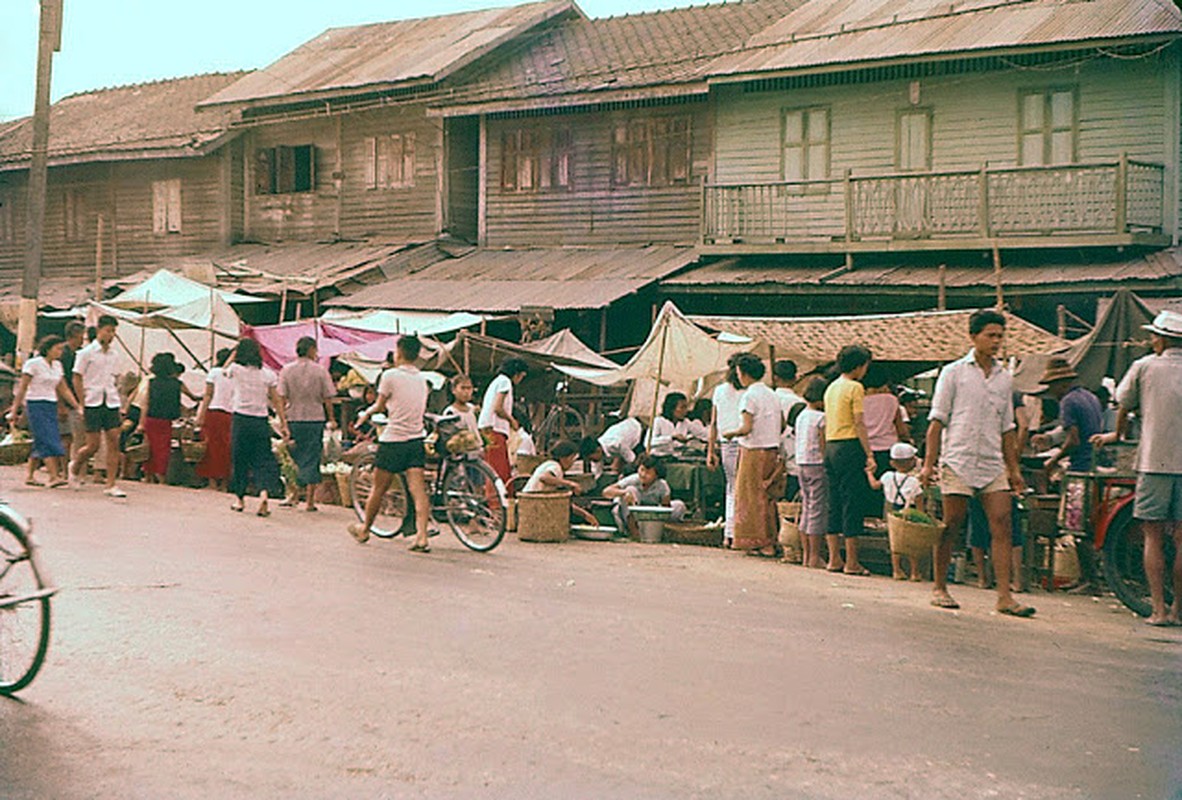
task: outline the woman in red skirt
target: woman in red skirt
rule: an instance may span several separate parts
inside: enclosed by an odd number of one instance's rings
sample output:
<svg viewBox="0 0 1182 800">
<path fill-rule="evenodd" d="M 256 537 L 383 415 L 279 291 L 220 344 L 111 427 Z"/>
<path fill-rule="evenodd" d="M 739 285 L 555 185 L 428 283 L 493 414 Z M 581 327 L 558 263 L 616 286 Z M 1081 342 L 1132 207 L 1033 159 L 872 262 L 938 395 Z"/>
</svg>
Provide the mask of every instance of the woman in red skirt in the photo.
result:
<svg viewBox="0 0 1182 800">
<path fill-rule="evenodd" d="M 223 370 L 233 350 L 229 348 L 222 348 L 216 355 L 216 366 L 210 370 L 206 379 L 206 388 L 197 415 L 196 422 L 206 446 L 205 454 L 195 469 L 198 475 L 209 480 L 215 490 L 225 491 L 231 472 L 231 455 L 230 451 L 233 391 L 232 383 Z"/>
<path fill-rule="evenodd" d="M 200 398 L 183 385 L 179 378 L 184 368 L 176 362 L 172 352 L 161 352 L 153 357 L 151 365 L 152 377 L 149 382 L 147 394 L 141 406 L 141 420 L 138 427 L 144 434 L 149 444 L 150 456 L 143 469 L 149 482 L 162 482 L 167 472 L 171 450 L 173 422 L 181 416 L 181 404 L 180 397 L 182 392 L 195 401 Z"/>
<path fill-rule="evenodd" d="M 522 358 L 510 357 L 503 362 L 498 374 L 486 389 L 477 424 L 486 440 L 485 460 L 506 485 L 510 485 L 511 469 L 508 448 L 508 439 L 511 431 L 518 426 L 513 416 L 514 404 L 514 387 L 524 379 L 528 372 L 528 365 Z"/>
</svg>

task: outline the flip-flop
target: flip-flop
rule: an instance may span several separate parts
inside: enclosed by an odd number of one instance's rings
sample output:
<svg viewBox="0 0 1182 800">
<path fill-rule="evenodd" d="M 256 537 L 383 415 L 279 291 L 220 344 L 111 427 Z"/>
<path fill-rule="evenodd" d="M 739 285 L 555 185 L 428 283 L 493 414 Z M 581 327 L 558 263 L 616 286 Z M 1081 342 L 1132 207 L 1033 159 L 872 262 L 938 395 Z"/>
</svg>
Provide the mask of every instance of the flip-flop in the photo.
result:
<svg viewBox="0 0 1182 800">
<path fill-rule="evenodd" d="M 1035 608 L 1031 606 L 1026 606 L 1016 602 L 1014 605 L 997 609 L 998 614 L 1012 616 L 1022 618 L 1029 618 L 1034 616 L 1036 612 Z"/>
<path fill-rule="evenodd" d="M 1170 619 L 1154 620 L 1146 619 L 1145 624 L 1152 627 L 1177 627 L 1178 623 Z"/>
<path fill-rule="evenodd" d="M 256 512 L 256 516 L 265 518 L 271 515 L 269 508 L 259 508 Z"/>
<path fill-rule="evenodd" d="M 960 607 L 959 603 L 949 596 L 933 596 L 930 602 L 931 605 L 938 608 L 947 609 L 959 609 Z"/>
<path fill-rule="evenodd" d="M 25 483 L 26 486 L 31 487 L 41 488 L 45 485 L 35 480 L 26 480 Z"/>
<path fill-rule="evenodd" d="M 749 557 L 764 558 L 777 558 L 778 554 L 774 551 L 770 553 L 765 552 L 761 549 L 747 550 L 745 554 Z"/>
<path fill-rule="evenodd" d="M 59 479 L 48 484 L 48 488 L 59 488 L 68 485 L 68 481 Z"/>
<path fill-rule="evenodd" d="M 421 553 L 427 553 L 431 552 L 431 548 L 429 543 L 424 545 L 416 544 L 411 545 L 408 549 L 410 552 Z"/>
<path fill-rule="evenodd" d="M 232 511 L 240 513 L 244 511 L 244 506 L 232 505 L 230 508 Z"/>
<path fill-rule="evenodd" d="M 844 569 L 842 570 L 843 574 L 850 576 L 854 576 L 861 577 L 868 576 L 872 575 L 871 571 L 863 566 L 859 571 L 849 571 Z"/>
<path fill-rule="evenodd" d="M 835 568 L 825 567 L 826 571 L 830 573 L 844 573 L 844 567 Z"/>
</svg>

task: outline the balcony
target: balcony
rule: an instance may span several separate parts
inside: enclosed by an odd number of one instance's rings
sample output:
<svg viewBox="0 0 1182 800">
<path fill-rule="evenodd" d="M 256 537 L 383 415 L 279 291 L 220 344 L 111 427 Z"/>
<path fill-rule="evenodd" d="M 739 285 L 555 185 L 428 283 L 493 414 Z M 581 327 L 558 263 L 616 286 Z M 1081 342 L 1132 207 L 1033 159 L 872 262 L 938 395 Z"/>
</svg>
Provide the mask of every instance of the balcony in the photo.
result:
<svg viewBox="0 0 1182 800">
<path fill-rule="evenodd" d="M 1171 238 L 1164 229 L 1164 167 L 1123 158 L 1116 162 L 1045 167 L 982 168 L 975 171 L 901 173 L 882 176 L 847 176 L 833 180 L 709 186 L 704 187 L 702 251 L 717 254 L 762 253 L 861 252 L 1042 247 L 1167 246 Z"/>
</svg>

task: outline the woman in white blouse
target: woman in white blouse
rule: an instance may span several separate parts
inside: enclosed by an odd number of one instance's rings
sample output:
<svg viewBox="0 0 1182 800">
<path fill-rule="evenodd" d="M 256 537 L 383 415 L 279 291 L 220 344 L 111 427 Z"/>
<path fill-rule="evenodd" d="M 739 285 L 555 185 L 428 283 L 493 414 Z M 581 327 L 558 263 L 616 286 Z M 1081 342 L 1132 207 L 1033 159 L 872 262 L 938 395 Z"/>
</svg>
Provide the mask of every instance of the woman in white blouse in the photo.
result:
<svg viewBox="0 0 1182 800">
<path fill-rule="evenodd" d="M 651 432 L 649 451 L 652 455 L 660 457 L 672 457 L 680 445 L 684 445 L 689 440 L 687 420 L 688 402 L 685 394 L 678 392 L 669 392 L 663 401 L 662 412 L 654 421 Z"/>
<path fill-rule="evenodd" d="M 775 500 L 783 495 L 785 473 L 779 450 L 782 427 L 781 404 L 772 389 L 762 382 L 766 369 L 762 361 L 753 354 L 742 354 L 734 363 L 744 391 L 740 406 L 742 421 L 739 428 L 722 433 L 725 438 L 738 440 L 741 449 L 735 488 L 735 507 L 734 548 L 745 550 L 752 555 L 772 557 L 779 555 L 776 535 L 777 519 Z"/>
<path fill-rule="evenodd" d="M 738 440 L 722 438 L 721 432 L 738 428 L 742 422 L 740 407 L 743 389 L 734 365 L 738 354 L 729 358 L 726 379 L 715 388 L 712 397 L 711 419 L 707 442 L 707 467 L 714 469 L 721 465 L 725 474 L 724 537 L 724 546 L 728 548 L 733 546 L 735 512 L 735 480 L 737 475 L 740 447 Z"/>
<path fill-rule="evenodd" d="M 278 376 L 263 364 L 259 344 L 252 339 L 242 339 L 236 348 L 233 363 L 223 370 L 233 385 L 233 413 L 231 429 L 232 473 L 229 490 L 237 497 L 231 509 L 238 512 L 244 511 L 244 500 L 251 476 L 259 493 L 260 502 L 257 515 L 263 517 L 270 515 L 268 501 L 271 496 L 285 496 L 277 462 L 272 450 L 270 427 L 268 423 L 268 406 L 274 409 L 278 417 L 283 438 L 290 441 L 284 406 L 277 392 Z"/>
<path fill-rule="evenodd" d="M 21 379 L 15 395 L 10 425 L 16 430 L 18 411 L 23 406 L 33 443 L 29 458 L 26 485 L 42 486 L 35 478 L 36 469 L 42 461 L 47 465 L 51 488 L 67 485 L 61 470 L 61 460 L 66 456 L 58 425 L 58 401 L 64 402 L 80 413 L 82 407 L 65 384 L 63 366 L 60 360 L 65 346 L 64 339 L 53 334 L 43 338 L 38 345 L 38 355 L 27 360 L 22 368 Z"/>
</svg>

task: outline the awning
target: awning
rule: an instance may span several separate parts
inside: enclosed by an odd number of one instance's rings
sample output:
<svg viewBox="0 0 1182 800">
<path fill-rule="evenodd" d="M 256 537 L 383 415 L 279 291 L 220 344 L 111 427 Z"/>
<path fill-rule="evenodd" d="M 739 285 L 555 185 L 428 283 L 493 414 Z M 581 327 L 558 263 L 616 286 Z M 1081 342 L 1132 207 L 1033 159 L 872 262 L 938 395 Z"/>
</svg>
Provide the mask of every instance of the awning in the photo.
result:
<svg viewBox="0 0 1182 800">
<path fill-rule="evenodd" d="M 603 308 L 683 269 L 697 259 L 694 249 L 670 246 L 626 248 L 540 248 L 513 250 L 477 250 L 455 258 L 449 258 L 326 303 L 333 306 L 406 310 L 463 311 L 474 313 L 517 313 L 527 307 L 579 310 Z"/>
<path fill-rule="evenodd" d="M 177 307 L 214 293 L 227 303 L 238 304 L 264 302 L 260 299 L 218 289 L 164 269 L 160 269 L 147 279 L 135 286 L 106 301 L 104 305 L 135 310 L 151 310 Z"/>
<path fill-rule="evenodd" d="M 360 312 L 337 308 L 328 310 L 320 317 L 323 321 L 358 330 L 390 334 L 413 334 L 429 336 L 437 336 L 450 333 L 480 324 L 488 316 L 471 314 L 466 312 L 443 313 L 407 311 L 395 311 L 382 309 Z"/>
</svg>

